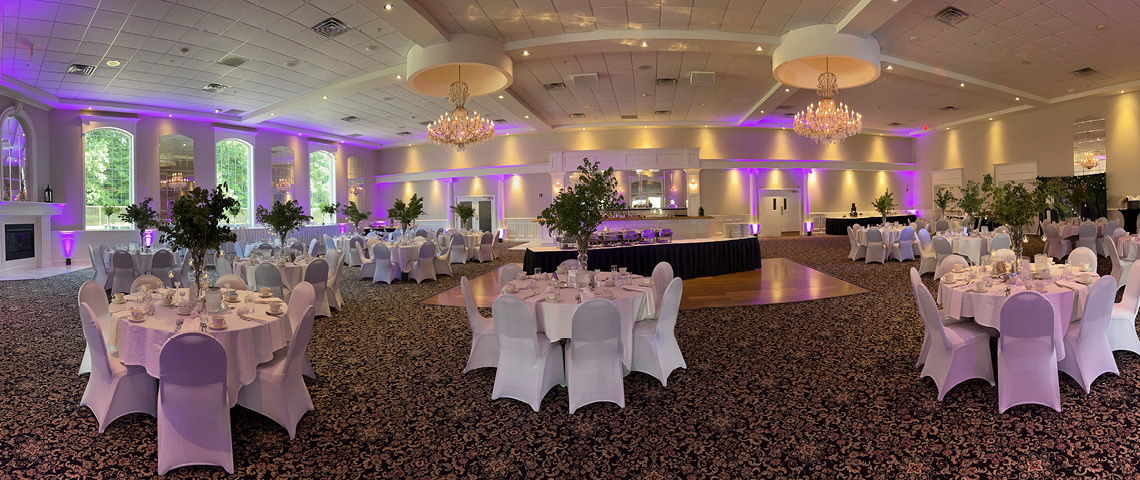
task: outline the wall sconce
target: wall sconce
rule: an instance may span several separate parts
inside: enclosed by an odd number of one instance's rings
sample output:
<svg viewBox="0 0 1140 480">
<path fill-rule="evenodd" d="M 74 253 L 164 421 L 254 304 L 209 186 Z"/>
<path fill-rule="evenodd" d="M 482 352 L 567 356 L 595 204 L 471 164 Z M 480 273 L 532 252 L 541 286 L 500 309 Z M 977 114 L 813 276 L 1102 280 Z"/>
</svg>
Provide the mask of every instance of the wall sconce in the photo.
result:
<svg viewBox="0 0 1140 480">
<path fill-rule="evenodd" d="M 811 236 L 813 231 L 814 222 L 812 221 L 805 221 L 804 224 L 804 230 L 808 236 Z"/>
</svg>

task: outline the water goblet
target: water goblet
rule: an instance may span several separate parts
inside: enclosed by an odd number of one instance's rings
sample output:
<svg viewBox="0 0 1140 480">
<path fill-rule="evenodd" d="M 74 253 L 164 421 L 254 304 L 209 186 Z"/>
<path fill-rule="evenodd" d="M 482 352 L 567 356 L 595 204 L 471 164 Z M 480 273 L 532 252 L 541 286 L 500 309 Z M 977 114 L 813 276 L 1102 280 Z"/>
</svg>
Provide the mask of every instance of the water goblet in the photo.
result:
<svg viewBox="0 0 1140 480">
<path fill-rule="evenodd" d="M 541 275 L 542 273 L 542 269 L 538 267 L 535 267 L 534 270 L 534 275 L 537 276 Z"/>
</svg>

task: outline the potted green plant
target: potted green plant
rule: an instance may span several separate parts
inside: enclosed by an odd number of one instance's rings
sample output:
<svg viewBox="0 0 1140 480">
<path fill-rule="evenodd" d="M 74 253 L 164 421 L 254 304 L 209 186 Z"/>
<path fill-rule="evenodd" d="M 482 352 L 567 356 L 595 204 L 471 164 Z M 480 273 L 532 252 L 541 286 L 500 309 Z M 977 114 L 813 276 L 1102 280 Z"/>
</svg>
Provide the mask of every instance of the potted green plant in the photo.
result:
<svg viewBox="0 0 1140 480">
<path fill-rule="evenodd" d="M 961 188 L 961 195 L 957 200 L 957 205 L 969 219 L 971 225 L 977 226 L 980 225 L 980 217 L 985 208 L 989 195 L 992 190 L 993 181 L 991 176 L 987 174 L 984 180 L 981 184 L 973 180 L 968 181 L 965 187 Z"/>
<path fill-rule="evenodd" d="M 228 184 L 224 183 L 212 190 L 197 187 L 174 200 L 171 206 L 171 221 L 160 225 L 159 229 L 164 235 L 165 242 L 173 249 L 187 248 L 195 269 L 195 293 L 202 291 L 203 271 L 205 256 L 208 250 L 218 250 L 223 243 L 236 241 L 236 234 L 227 226 L 219 222 L 226 217 L 237 215 L 241 208 L 240 203 L 234 198 L 228 195 Z"/>
<path fill-rule="evenodd" d="M 323 204 L 319 206 L 319 211 L 327 215 L 329 219 L 329 223 L 336 223 L 336 219 L 335 216 L 338 210 L 341 206 L 340 202 L 335 202 L 330 204 Z"/>
<path fill-rule="evenodd" d="M 122 220 L 132 225 L 139 230 L 140 240 L 140 246 L 145 245 L 145 229 L 158 225 L 156 221 L 157 213 L 150 207 L 151 197 L 147 197 L 141 202 L 137 204 L 129 205 L 117 216 Z"/>
<path fill-rule="evenodd" d="M 255 213 L 255 217 L 258 223 L 264 224 L 280 238 L 280 244 L 285 247 L 287 235 L 311 220 L 310 216 L 304 214 L 301 205 L 294 199 L 284 203 L 275 200 L 270 210 L 258 204 Z"/>
<path fill-rule="evenodd" d="M 107 228 L 109 229 L 111 228 L 112 218 L 116 210 L 116 206 L 106 205 L 101 208 L 103 213 L 107 218 Z"/>
<path fill-rule="evenodd" d="M 400 199 L 396 199 L 392 208 L 388 209 L 387 213 L 390 220 L 397 221 L 401 224 L 402 233 L 406 236 L 408 231 L 414 227 L 416 220 L 424 214 L 423 199 L 416 194 L 414 194 L 406 204 Z"/>
<path fill-rule="evenodd" d="M 617 180 L 614 176 L 612 167 L 600 171 L 598 163 L 583 159 L 583 164 L 577 168 L 579 177 L 575 185 L 569 186 L 552 199 L 551 203 L 537 218 L 539 224 L 547 228 L 552 235 L 558 235 L 575 240 L 579 254 L 578 259 L 583 268 L 588 268 L 588 247 L 590 238 L 604 221 L 625 208 L 624 197 L 617 191 Z"/>
<path fill-rule="evenodd" d="M 343 208 L 342 213 L 354 226 L 354 231 L 359 233 L 359 222 L 367 219 L 373 212 L 364 212 L 360 211 L 355 202 L 351 201 Z"/>
<path fill-rule="evenodd" d="M 890 211 L 894 210 L 897 205 L 894 201 L 892 193 L 887 189 L 884 193 L 877 198 L 872 204 L 873 208 L 881 215 L 884 226 L 887 222 L 887 216 Z"/>
<path fill-rule="evenodd" d="M 1021 258 L 1025 227 L 1038 219 L 1040 214 L 1055 205 L 1057 199 L 1061 198 L 1065 192 L 1058 181 L 1038 181 L 1035 189 L 1031 191 L 1021 183 L 1009 182 L 999 185 L 994 184 L 988 173 L 983 184 L 986 192 L 991 199 L 989 210 L 990 218 L 997 223 L 1008 226 L 1010 230 L 1011 247 L 1017 258 Z M 1014 262 L 1015 271 L 1019 269 L 1019 262 Z"/>
<path fill-rule="evenodd" d="M 460 226 L 464 229 L 471 229 L 471 221 L 475 214 L 475 211 L 472 205 L 468 204 L 461 204 L 463 203 L 452 206 L 449 207 L 454 214 L 460 218 Z"/>
<path fill-rule="evenodd" d="M 941 188 L 935 193 L 934 203 L 938 210 L 938 219 L 945 217 L 947 207 L 951 205 L 956 200 L 952 192 L 949 189 Z"/>
</svg>

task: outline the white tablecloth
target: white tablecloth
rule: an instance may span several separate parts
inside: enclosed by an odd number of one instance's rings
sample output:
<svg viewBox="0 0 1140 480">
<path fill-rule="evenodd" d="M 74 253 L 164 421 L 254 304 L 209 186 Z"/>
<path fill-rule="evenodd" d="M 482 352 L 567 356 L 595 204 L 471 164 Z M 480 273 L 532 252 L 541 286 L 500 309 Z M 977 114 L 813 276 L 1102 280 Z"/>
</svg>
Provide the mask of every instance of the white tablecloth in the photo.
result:
<svg viewBox="0 0 1140 480">
<path fill-rule="evenodd" d="M 153 252 L 149 253 L 130 253 L 134 260 L 136 269 L 140 275 L 146 274 L 150 273 L 153 256 Z M 115 252 L 111 251 L 104 254 L 104 264 L 108 267 L 113 267 L 112 257 Z"/>
<path fill-rule="evenodd" d="M 304 278 L 309 262 L 288 262 L 283 265 L 272 263 L 279 271 L 285 285 L 289 290 L 293 290 Z M 258 290 L 260 287 L 256 285 L 255 277 L 254 273 L 257 266 L 250 266 L 248 261 L 239 261 L 234 264 L 235 273 L 244 278 L 250 290 Z"/>
<path fill-rule="evenodd" d="M 892 245 L 899 240 L 903 227 L 895 229 L 894 228 L 888 229 L 880 229 L 883 235 L 884 245 Z M 866 231 L 869 229 L 860 229 L 856 234 L 856 240 L 859 245 L 867 246 L 866 235 Z"/>
<path fill-rule="evenodd" d="M 559 288 L 560 299 L 554 302 L 547 300 L 544 292 L 549 282 L 545 281 L 537 281 L 537 290 L 541 293 L 528 299 L 526 297 L 535 293 L 534 289 L 521 289 L 513 294 L 523 299 L 535 315 L 537 331 L 545 333 L 551 342 L 572 338 L 572 318 L 578 305 L 576 298 L 580 291 L 573 288 Z M 638 285 L 642 277 L 633 276 L 635 286 L 610 288 L 614 295 L 610 300 L 615 303 L 621 313 L 621 339 L 623 350 L 623 363 L 628 370 L 632 360 L 632 339 L 634 322 L 648 316 L 647 302 L 656 302 L 653 286 L 645 287 Z M 526 280 L 516 280 L 509 282 L 521 288 L 526 286 Z M 607 278 L 609 273 L 602 273 L 602 279 Z"/>
<path fill-rule="evenodd" d="M 1006 284 L 995 281 L 988 290 L 981 292 L 974 291 L 977 280 L 965 283 L 960 282 L 953 286 L 947 283 L 963 274 L 952 274 L 944 277 L 939 283 L 938 300 L 943 306 L 945 315 L 953 319 L 971 318 L 980 325 L 996 329 L 1000 332 L 1000 311 L 1007 297 L 1005 293 Z M 1053 306 L 1057 355 L 1058 361 L 1065 357 L 1064 345 L 1062 340 L 1070 322 L 1078 319 L 1088 292 L 1088 287 L 1074 280 L 1067 281 L 1059 279 L 1063 266 L 1055 266 L 1052 270 L 1054 279 L 1038 281 L 1046 285 L 1046 290 L 1042 293 Z M 1011 295 L 1025 290 L 1025 288 L 1009 285 Z M 1068 287 L 1058 286 L 1054 281 Z"/>
<path fill-rule="evenodd" d="M 1124 236 L 1119 238 L 1118 252 L 1122 260 L 1135 260 L 1140 259 L 1140 237 L 1134 236 Z"/>
<path fill-rule="evenodd" d="M 230 305 L 225 314 L 228 329 L 222 330 L 207 329 L 207 333 L 217 339 L 227 353 L 227 388 L 230 407 L 237 403 L 239 389 L 255 380 L 257 365 L 272 359 L 275 351 L 286 346 L 291 339 L 292 329 L 287 314 L 276 316 L 267 314 L 268 306 L 263 303 L 247 303 L 243 301 Z M 111 303 L 110 346 L 118 348 L 119 360 L 125 364 L 143 366 L 151 376 L 158 378 L 160 374 L 159 356 L 162 346 L 173 334 L 178 319 L 186 320 L 181 331 L 200 331 L 199 317 L 178 315 L 175 307 L 165 307 L 156 302 L 154 316 L 147 316 L 143 322 L 135 323 L 129 321 L 129 309 L 142 305 L 131 301 L 121 304 Z M 264 323 L 238 318 L 233 307 L 253 308 L 254 312 L 248 316 L 268 322 Z M 282 312 L 287 312 L 287 305 L 283 305 Z"/>
<path fill-rule="evenodd" d="M 1080 225 L 1057 225 L 1061 238 L 1066 238 L 1071 237 L 1075 238 L 1079 237 L 1079 233 Z M 1102 238 L 1104 234 L 1105 225 L 1101 224 L 1096 224 L 1097 230 L 1097 237 Z"/>
<path fill-rule="evenodd" d="M 979 264 L 981 256 L 990 253 L 990 244 L 993 236 L 951 236 L 952 252 L 967 257 L 975 265 Z"/>
<path fill-rule="evenodd" d="M 410 272 L 412 263 L 418 259 L 419 252 L 421 248 L 421 244 L 411 245 L 400 245 L 392 243 L 386 243 L 392 263 L 398 266 L 402 272 Z"/>
</svg>

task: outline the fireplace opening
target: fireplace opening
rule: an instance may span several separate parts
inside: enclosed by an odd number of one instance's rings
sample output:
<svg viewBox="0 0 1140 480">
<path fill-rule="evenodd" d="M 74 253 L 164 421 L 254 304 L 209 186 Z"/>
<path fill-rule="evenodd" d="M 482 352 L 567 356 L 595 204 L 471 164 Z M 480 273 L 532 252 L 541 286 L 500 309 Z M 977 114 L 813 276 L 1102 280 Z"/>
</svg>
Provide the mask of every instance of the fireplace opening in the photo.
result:
<svg viewBox="0 0 1140 480">
<path fill-rule="evenodd" d="M 5 237 L 5 260 L 10 261 L 35 257 L 35 247 L 34 224 L 7 224 L 4 229 Z"/>
</svg>

